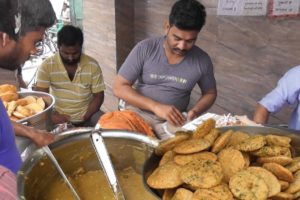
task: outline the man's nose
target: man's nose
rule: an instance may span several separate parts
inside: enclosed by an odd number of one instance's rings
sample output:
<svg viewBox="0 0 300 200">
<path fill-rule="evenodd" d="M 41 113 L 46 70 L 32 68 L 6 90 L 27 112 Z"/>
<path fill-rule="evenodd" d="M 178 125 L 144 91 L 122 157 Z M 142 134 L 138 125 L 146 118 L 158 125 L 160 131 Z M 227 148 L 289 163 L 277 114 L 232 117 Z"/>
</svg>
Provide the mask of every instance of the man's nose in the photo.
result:
<svg viewBox="0 0 300 200">
<path fill-rule="evenodd" d="M 180 50 L 182 50 L 186 49 L 186 42 L 182 41 L 180 41 L 177 46 Z"/>
</svg>

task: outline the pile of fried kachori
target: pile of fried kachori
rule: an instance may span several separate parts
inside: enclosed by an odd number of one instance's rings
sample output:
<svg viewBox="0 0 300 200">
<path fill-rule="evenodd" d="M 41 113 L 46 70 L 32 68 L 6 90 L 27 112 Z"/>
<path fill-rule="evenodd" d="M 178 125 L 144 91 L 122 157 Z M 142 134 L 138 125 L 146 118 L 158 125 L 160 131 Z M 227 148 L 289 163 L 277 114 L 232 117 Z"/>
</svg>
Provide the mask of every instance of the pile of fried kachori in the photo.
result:
<svg viewBox="0 0 300 200">
<path fill-rule="evenodd" d="M 11 120 L 16 121 L 20 120 L 24 118 L 29 117 L 38 113 L 44 110 L 45 108 L 45 103 L 42 97 L 31 96 L 27 96 L 23 98 L 19 98 L 19 94 L 17 93 L 17 89 L 14 85 L 4 84 L 0 86 L 0 98 L 1 98 L 6 109 L 7 113 Z"/>
<path fill-rule="evenodd" d="M 155 154 L 161 157 L 159 165 L 150 175 L 147 179 L 147 184 L 152 188 L 162 192 L 162 200 L 231 200 L 235 199 L 250 200 L 285 200 L 300 199 L 300 157 L 292 157 L 290 146 L 291 138 L 272 134 L 268 135 L 252 135 L 239 131 L 229 130 L 221 134 L 215 127 L 215 121 L 209 118 L 192 133 L 188 132 L 177 132 L 175 137 L 169 139 L 161 142 L 155 150 Z"/>
</svg>

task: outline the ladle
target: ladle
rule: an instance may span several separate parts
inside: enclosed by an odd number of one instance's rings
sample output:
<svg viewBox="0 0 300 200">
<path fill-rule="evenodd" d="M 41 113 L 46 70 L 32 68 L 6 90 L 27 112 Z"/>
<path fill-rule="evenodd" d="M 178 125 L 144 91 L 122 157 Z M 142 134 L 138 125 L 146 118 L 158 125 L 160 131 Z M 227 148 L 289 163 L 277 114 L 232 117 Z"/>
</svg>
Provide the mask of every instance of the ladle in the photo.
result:
<svg viewBox="0 0 300 200">
<path fill-rule="evenodd" d="M 96 152 L 97 156 L 102 167 L 105 175 L 113 191 L 115 199 L 118 200 L 125 200 L 125 198 L 117 179 L 117 177 L 110 158 L 107 150 L 102 136 L 100 132 L 101 131 L 94 131 L 91 135 L 91 140 Z"/>
<path fill-rule="evenodd" d="M 80 200 L 80 197 L 79 196 L 65 174 L 57 161 L 55 157 L 48 146 L 44 146 L 43 149 L 43 150 L 47 155 L 55 166 L 62 177 L 67 184 L 71 191 L 73 195 L 76 200 Z"/>
</svg>

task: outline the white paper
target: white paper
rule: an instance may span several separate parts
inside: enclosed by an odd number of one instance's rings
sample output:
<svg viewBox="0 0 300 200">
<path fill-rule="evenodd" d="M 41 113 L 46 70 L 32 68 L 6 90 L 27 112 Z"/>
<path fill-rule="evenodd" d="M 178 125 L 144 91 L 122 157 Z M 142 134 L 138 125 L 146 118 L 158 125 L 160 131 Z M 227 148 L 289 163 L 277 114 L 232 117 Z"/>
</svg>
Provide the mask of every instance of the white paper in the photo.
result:
<svg viewBox="0 0 300 200">
<path fill-rule="evenodd" d="M 271 15 L 275 16 L 288 15 L 295 15 L 299 14 L 299 12 L 300 0 L 274 0 L 270 3 L 272 3 L 271 8 L 272 6 Z"/>
<path fill-rule="evenodd" d="M 257 16 L 266 15 L 267 11 L 267 5 L 268 1 L 266 0 L 219 0 L 218 5 L 218 15 L 245 16 Z"/>
</svg>

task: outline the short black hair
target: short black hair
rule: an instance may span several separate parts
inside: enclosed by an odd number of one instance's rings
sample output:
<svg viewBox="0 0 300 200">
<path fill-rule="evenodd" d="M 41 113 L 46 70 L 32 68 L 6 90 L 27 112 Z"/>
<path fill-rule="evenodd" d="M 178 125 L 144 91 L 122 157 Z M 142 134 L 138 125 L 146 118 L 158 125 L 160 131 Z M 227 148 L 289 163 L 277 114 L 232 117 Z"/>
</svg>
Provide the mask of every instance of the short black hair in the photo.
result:
<svg viewBox="0 0 300 200">
<path fill-rule="evenodd" d="M 83 34 L 81 29 L 77 27 L 70 25 L 66 25 L 62 27 L 62 28 L 58 33 L 57 38 L 57 42 L 58 46 L 61 46 L 63 44 L 67 46 L 73 46 L 79 44 L 82 48 L 83 42 Z"/>
<path fill-rule="evenodd" d="M 172 7 L 169 17 L 169 23 L 171 26 L 175 26 L 180 29 L 185 30 L 195 30 L 200 31 L 204 25 L 205 24 L 206 14 L 205 8 L 201 3 L 196 0 L 178 0 Z"/>
<path fill-rule="evenodd" d="M 15 16 L 17 15 L 18 11 L 18 1 L 16 0 L 0 0 L 0 31 L 8 34 L 10 37 L 15 38 L 16 38 L 15 29 Z"/>
<path fill-rule="evenodd" d="M 21 36 L 24 36 L 27 32 L 36 31 L 42 28 L 47 28 L 52 26 L 56 21 L 56 16 L 52 6 L 49 0 L 0 0 L 0 31 L 7 33 L 11 37 L 16 40 Z"/>
</svg>

